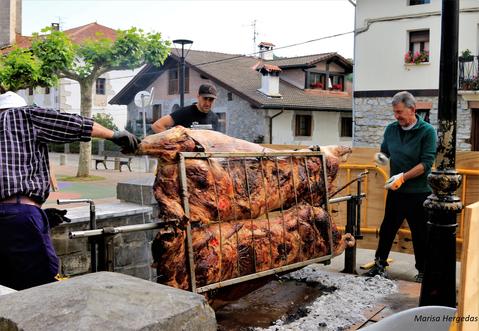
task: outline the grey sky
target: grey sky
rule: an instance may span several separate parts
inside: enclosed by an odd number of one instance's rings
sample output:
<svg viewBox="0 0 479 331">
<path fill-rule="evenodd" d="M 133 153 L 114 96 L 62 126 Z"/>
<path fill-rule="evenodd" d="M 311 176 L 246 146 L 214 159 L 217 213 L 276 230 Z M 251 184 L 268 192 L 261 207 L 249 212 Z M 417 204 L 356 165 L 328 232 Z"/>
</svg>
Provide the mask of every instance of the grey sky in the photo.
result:
<svg viewBox="0 0 479 331">
<path fill-rule="evenodd" d="M 67 29 L 96 21 L 112 28 L 126 29 L 133 26 L 149 31 L 161 32 L 165 39 L 190 39 L 194 41 L 193 49 L 230 53 L 247 54 L 253 52 L 253 30 L 252 23 L 256 19 L 257 42 L 266 41 L 274 43 L 277 47 L 281 47 L 328 36 L 352 31 L 354 27 L 354 7 L 346 0 L 321 0 L 299 1 L 290 0 L 242 1 L 218 0 L 214 1 L 192 0 L 121 1 L 111 0 L 23 0 L 23 34 L 28 35 L 54 22 L 60 21 L 63 29 Z M 353 34 L 309 43 L 278 50 L 274 53 L 281 56 L 293 56 L 335 51 L 346 57 L 353 57 Z"/>
</svg>

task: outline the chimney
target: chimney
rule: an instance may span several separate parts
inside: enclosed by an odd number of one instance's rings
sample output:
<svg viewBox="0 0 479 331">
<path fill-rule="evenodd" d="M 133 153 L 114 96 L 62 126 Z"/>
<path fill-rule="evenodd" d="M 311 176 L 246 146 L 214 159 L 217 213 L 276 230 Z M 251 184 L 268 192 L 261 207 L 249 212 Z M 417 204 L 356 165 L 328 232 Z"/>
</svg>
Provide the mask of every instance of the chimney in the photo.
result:
<svg viewBox="0 0 479 331">
<path fill-rule="evenodd" d="M 273 60 L 273 48 L 275 45 L 271 43 L 267 42 L 261 42 L 258 46 L 260 54 L 259 55 L 260 58 L 264 60 Z"/>
<path fill-rule="evenodd" d="M 22 12 L 21 7 L 21 0 L 0 0 L 0 47 L 8 46 L 14 44 L 16 40 L 16 34 L 21 34 L 21 27 L 22 23 L 21 16 Z"/>
<path fill-rule="evenodd" d="M 261 88 L 257 90 L 269 97 L 275 98 L 279 98 L 282 96 L 279 92 L 279 75 L 281 70 L 278 66 L 274 65 L 266 64 L 262 64 L 255 70 L 259 71 L 262 76 L 261 81 Z"/>
</svg>

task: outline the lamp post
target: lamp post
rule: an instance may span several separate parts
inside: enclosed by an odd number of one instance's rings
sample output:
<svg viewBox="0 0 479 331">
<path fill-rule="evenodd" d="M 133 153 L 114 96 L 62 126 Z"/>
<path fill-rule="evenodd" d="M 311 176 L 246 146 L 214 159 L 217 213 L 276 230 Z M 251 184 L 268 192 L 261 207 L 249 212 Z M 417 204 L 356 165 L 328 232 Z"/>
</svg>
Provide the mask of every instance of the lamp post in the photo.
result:
<svg viewBox="0 0 479 331">
<path fill-rule="evenodd" d="M 193 41 L 185 39 L 177 39 L 172 41 L 174 42 L 172 43 L 181 45 L 180 69 L 179 76 L 180 101 L 180 108 L 184 107 L 184 93 L 185 87 L 184 89 L 185 81 L 185 58 L 186 56 L 184 52 L 185 45 L 190 45 L 194 42 Z"/>
<path fill-rule="evenodd" d="M 439 93 L 438 104 L 438 133 L 439 141 L 436 160 L 436 169 L 427 177 L 433 192 L 424 203 L 428 213 L 428 229 L 426 245 L 425 273 L 422 283 L 419 306 L 438 305 L 456 307 L 456 268 L 456 231 L 457 225 L 456 218 L 462 207 L 461 199 L 453 194 L 461 184 L 462 178 L 455 169 L 457 111 L 457 74 L 458 58 L 459 0 L 442 0 L 441 52 L 440 59 Z"/>
</svg>

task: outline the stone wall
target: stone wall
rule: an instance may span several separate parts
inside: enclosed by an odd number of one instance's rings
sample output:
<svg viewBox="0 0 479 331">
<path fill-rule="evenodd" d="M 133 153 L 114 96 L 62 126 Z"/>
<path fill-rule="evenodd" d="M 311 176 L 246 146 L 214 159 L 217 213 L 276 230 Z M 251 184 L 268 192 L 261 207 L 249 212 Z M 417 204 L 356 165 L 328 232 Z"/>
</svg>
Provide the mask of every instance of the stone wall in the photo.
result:
<svg viewBox="0 0 479 331">
<path fill-rule="evenodd" d="M 65 223 L 53 228 L 51 235 L 55 249 L 61 261 L 60 270 L 61 274 L 68 276 L 76 276 L 90 272 L 90 246 L 86 238 L 74 239 L 69 239 L 69 232 L 89 230 L 89 206 L 76 208 L 68 209 L 68 217 L 72 219 L 72 223 Z M 152 261 L 151 254 L 151 241 L 158 230 L 150 230 L 118 234 L 114 236 L 113 242 L 114 250 L 114 271 L 153 281 L 156 272 L 149 267 Z M 152 207 L 123 202 L 112 204 L 96 205 L 96 216 L 97 228 L 112 227 L 147 223 L 151 222 Z"/>
<path fill-rule="evenodd" d="M 391 105 L 392 97 L 372 97 L 368 98 L 354 98 L 354 135 L 353 146 L 358 147 L 379 147 L 382 141 L 384 130 L 389 123 L 395 121 Z M 457 114 L 457 150 L 470 150 L 471 146 L 467 141 L 470 137 L 471 112 L 466 103 L 461 97 L 458 97 Z M 438 126 L 438 97 L 416 97 L 417 102 L 431 103 L 432 107 L 430 110 L 430 122 L 437 130 Z"/>
</svg>

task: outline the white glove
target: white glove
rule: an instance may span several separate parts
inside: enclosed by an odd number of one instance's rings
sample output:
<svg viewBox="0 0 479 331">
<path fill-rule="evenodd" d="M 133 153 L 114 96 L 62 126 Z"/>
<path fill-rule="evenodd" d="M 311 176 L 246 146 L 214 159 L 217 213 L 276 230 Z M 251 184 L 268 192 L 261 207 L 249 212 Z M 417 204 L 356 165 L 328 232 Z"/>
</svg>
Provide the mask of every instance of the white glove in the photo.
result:
<svg viewBox="0 0 479 331">
<path fill-rule="evenodd" d="M 374 158 L 374 160 L 377 165 L 384 166 L 388 164 L 389 160 L 389 158 L 383 153 L 375 153 Z"/>
<path fill-rule="evenodd" d="M 403 183 L 405 182 L 404 179 L 404 173 L 400 173 L 398 174 L 393 176 L 389 178 L 384 187 L 385 189 L 389 189 L 394 191 L 400 188 Z"/>
</svg>

